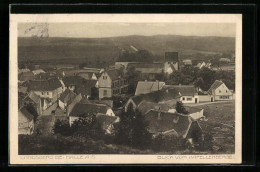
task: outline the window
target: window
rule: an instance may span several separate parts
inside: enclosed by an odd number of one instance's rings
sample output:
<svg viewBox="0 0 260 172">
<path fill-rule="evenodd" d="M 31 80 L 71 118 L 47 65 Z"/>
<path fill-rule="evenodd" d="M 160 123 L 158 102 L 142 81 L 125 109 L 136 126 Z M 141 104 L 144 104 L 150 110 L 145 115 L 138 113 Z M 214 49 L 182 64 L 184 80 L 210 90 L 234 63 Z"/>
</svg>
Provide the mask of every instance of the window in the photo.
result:
<svg viewBox="0 0 260 172">
<path fill-rule="evenodd" d="M 229 99 L 229 96 L 220 96 L 220 99 Z"/>
<path fill-rule="evenodd" d="M 107 78 L 107 76 L 103 76 L 103 79 L 106 80 Z"/>
<path fill-rule="evenodd" d="M 47 92 L 47 95 L 49 95 L 49 92 Z"/>
<path fill-rule="evenodd" d="M 107 94 L 107 90 L 104 90 L 103 95 L 106 96 Z"/>
<path fill-rule="evenodd" d="M 183 97 L 182 99 L 184 102 L 185 98 L 185 97 Z"/>
<path fill-rule="evenodd" d="M 228 92 L 226 89 L 226 94 Z"/>
<path fill-rule="evenodd" d="M 44 92 L 42 92 L 42 95 L 44 95 Z"/>
<path fill-rule="evenodd" d="M 187 101 L 192 101 L 192 98 L 187 98 Z"/>
<path fill-rule="evenodd" d="M 221 90 L 219 90 L 219 93 L 221 93 Z"/>
</svg>

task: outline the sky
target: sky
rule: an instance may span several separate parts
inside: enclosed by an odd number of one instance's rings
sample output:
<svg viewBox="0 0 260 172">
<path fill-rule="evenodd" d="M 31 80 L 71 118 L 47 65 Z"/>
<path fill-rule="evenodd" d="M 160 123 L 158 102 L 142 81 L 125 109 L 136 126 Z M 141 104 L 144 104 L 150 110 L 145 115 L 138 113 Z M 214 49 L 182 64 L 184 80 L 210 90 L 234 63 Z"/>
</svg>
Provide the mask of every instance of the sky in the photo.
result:
<svg viewBox="0 0 260 172">
<path fill-rule="evenodd" d="M 52 37 L 65 37 L 88 38 L 94 38 L 113 37 L 117 36 L 140 35 L 148 36 L 157 35 L 172 35 L 195 36 L 212 36 L 231 37 L 235 37 L 236 33 L 236 25 L 232 23 L 47 23 L 49 24 L 43 23 L 20 23 L 18 26 L 18 31 L 19 37 L 30 37 L 33 35 L 42 35 Z"/>
</svg>

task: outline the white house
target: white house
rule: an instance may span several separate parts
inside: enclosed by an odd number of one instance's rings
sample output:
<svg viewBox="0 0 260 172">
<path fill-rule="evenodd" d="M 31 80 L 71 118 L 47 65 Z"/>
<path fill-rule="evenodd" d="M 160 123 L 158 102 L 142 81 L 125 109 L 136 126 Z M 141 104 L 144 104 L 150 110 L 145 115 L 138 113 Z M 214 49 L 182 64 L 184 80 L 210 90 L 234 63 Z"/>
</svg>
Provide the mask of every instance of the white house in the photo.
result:
<svg viewBox="0 0 260 172">
<path fill-rule="evenodd" d="M 183 103 L 199 103 L 199 98 L 197 90 L 193 85 L 165 85 L 164 88 L 174 88 L 178 93 L 180 97 L 180 101 Z"/>
<path fill-rule="evenodd" d="M 41 98 L 49 99 L 52 102 L 58 101 L 57 100 L 62 92 L 63 92 L 63 90 L 61 82 L 56 78 L 52 78 L 48 80 L 34 80 L 29 82 L 28 85 L 28 90 L 31 91 L 32 91 Z"/>
<path fill-rule="evenodd" d="M 233 95 L 232 91 L 228 89 L 226 85 L 222 81 L 218 80 L 216 80 L 211 86 L 209 90 L 208 91 L 209 94 L 212 95 L 213 99 L 213 101 L 227 100 L 231 100 L 233 99 Z"/>
</svg>

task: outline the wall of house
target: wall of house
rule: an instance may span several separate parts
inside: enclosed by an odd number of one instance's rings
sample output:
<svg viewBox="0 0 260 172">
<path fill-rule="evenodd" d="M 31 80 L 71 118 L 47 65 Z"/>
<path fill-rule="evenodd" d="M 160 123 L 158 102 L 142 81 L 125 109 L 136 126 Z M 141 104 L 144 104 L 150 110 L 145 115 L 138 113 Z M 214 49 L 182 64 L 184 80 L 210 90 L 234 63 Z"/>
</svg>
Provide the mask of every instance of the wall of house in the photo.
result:
<svg viewBox="0 0 260 172">
<path fill-rule="evenodd" d="M 98 81 L 99 83 L 99 87 L 104 88 L 111 88 L 112 86 L 112 80 L 111 79 L 106 72 L 103 72 L 99 78 Z"/>
<path fill-rule="evenodd" d="M 180 96 L 180 101 L 183 103 L 195 103 L 195 99 L 197 99 L 197 103 L 199 103 L 200 102 L 199 97 L 200 96 L 193 96 L 195 97 L 191 96 L 182 96 L 181 98 Z"/>
<path fill-rule="evenodd" d="M 63 111 L 65 108 L 65 104 L 61 101 L 59 99 L 58 104 L 58 105 Z"/>
<path fill-rule="evenodd" d="M 106 113 L 106 115 L 111 116 L 115 116 L 114 111 L 113 113 L 112 109 L 108 109 Z"/>
<path fill-rule="evenodd" d="M 110 88 L 99 88 L 99 99 L 101 99 L 105 97 L 112 97 L 113 93 L 112 94 L 112 89 Z M 106 96 L 104 93 L 105 89 L 106 91 Z"/>
<path fill-rule="evenodd" d="M 199 95 L 198 98 L 199 96 L 199 101 L 200 103 L 205 102 L 210 102 L 211 100 L 211 96 L 209 95 Z"/>
<path fill-rule="evenodd" d="M 225 84 L 220 85 L 216 90 L 215 88 L 214 94 L 214 98 L 216 101 L 221 100 L 232 100 L 233 98 L 233 93 L 227 88 Z"/>
<path fill-rule="evenodd" d="M 125 107 L 125 112 L 126 112 L 128 107 L 131 102 L 133 106 L 133 109 L 136 109 L 137 107 L 133 100 L 130 98 L 125 105 L 124 109 Z"/>
<path fill-rule="evenodd" d="M 171 74 L 173 71 L 170 67 L 170 65 L 173 65 L 176 70 L 180 70 L 178 68 L 178 63 L 170 62 L 165 62 L 164 65 L 164 69 L 165 73 Z"/>
<path fill-rule="evenodd" d="M 71 127 L 73 123 L 73 122 L 79 119 L 79 117 L 70 116 L 69 119 L 69 123 Z"/>
<path fill-rule="evenodd" d="M 50 100 L 53 96 L 53 92 L 51 91 L 34 91 L 35 94 L 42 98 L 50 98 Z"/>
</svg>

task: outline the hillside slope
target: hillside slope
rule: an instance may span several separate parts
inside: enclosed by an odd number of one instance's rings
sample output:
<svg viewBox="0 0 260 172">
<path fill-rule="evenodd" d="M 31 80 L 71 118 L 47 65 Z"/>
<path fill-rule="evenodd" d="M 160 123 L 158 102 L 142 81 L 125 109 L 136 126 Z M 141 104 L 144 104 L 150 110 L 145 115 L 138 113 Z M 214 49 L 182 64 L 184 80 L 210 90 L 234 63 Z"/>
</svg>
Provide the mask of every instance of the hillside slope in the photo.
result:
<svg viewBox="0 0 260 172">
<path fill-rule="evenodd" d="M 64 62 L 87 62 L 94 63 L 99 59 L 105 63 L 113 63 L 118 57 L 122 50 L 128 50 L 132 46 L 138 49 L 145 49 L 151 52 L 155 55 L 164 56 L 164 52 L 169 51 L 178 51 L 182 54 L 204 53 L 204 54 L 228 52 L 234 52 L 235 48 L 235 38 L 225 37 L 206 37 L 186 36 L 168 35 L 140 36 L 134 35 L 132 36 L 104 38 L 30 38 L 28 37 L 18 38 L 18 53 L 19 61 L 30 60 L 36 61 L 40 60 L 49 61 L 55 60 L 56 61 L 62 60 Z"/>
</svg>

